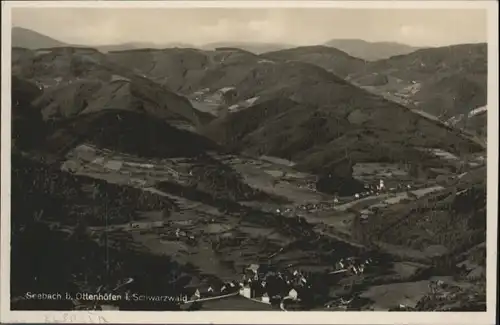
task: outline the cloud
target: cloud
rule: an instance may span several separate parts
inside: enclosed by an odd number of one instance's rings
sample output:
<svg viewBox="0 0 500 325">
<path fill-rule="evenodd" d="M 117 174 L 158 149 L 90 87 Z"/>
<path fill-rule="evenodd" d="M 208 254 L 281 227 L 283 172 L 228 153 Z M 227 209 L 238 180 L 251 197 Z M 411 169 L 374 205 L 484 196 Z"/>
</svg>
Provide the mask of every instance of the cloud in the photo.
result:
<svg viewBox="0 0 500 325">
<path fill-rule="evenodd" d="M 140 41 L 164 44 L 171 42 L 181 42 L 199 45 L 218 41 L 275 42 L 301 45 L 306 44 L 320 44 L 333 38 L 356 38 L 371 41 L 392 41 L 421 46 L 445 45 L 470 42 L 479 42 L 487 40 L 485 10 L 419 10 L 379 9 L 375 10 L 337 9 L 270 9 L 212 9 L 201 8 L 189 9 L 122 9 L 66 8 L 16 8 L 11 12 L 14 25 L 31 29 L 68 43 L 94 45 Z"/>
<path fill-rule="evenodd" d="M 427 36 L 427 32 L 424 26 L 414 26 L 404 25 L 400 27 L 400 32 L 403 37 L 411 38 L 412 37 L 422 38 Z"/>
</svg>

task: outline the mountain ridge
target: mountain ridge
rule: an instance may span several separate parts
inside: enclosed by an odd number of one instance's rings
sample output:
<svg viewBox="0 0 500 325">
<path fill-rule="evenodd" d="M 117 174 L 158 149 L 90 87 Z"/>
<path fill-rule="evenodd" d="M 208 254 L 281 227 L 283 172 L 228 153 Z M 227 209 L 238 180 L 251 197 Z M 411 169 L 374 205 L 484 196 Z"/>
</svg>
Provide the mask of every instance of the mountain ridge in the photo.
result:
<svg viewBox="0 0 500 325">
<path fill-rule="evenodd" d="M 387 41 L 371 42 L 360 39 L 332 39 L 332 40 L 325 42 L 324 45 L 336 48 L 356 57 L 369 61 L 375 61 L 392 57 L 392 56 L 409 54 L 423 47 L 416 47 L 396 42 Z"/>
</svg>

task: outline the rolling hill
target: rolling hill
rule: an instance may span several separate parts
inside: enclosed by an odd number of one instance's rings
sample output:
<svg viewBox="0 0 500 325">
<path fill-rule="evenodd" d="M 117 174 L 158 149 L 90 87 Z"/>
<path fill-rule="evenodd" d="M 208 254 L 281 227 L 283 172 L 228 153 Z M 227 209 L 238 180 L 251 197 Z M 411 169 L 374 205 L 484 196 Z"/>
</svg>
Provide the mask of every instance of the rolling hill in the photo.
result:
<svg viewBox="0 0 500 325">
<path fill-rule="evenodd" d="M 326 46 L 335 48 L 347 53 L 352 56 L 368 61 L 375 61 L 388 58 L 395 56 L 408 54 L 419 49 L 408 45 L 394 42 L 370 42 L 358 39 L 333 39 L 323 44 Z"/>
<path fill-rule="evenodd" d="M 155 48 L 159 48 L 163 47 L 155 43 L 149 42 L 130 42 L 126 43 L 114 44 L 107 45 L 103 45 L 93 46 L 101 52 L 105 53 L 113 51 L 117 51 L 130 50 L 136 49 Z"/>
<path fill-rule="evenodd" d="M 139 49 L 150 48 L 155 49 L 179 47 L 191 47 L 193 46 L 185 43 L 171 43 L 159 44 L 151 42 L 130 42 L 114 44 L 97 45 L 79 44 L 71 44 L 63 42 L 29 29 L 21 27 L 12 27 L 12 47 L 16 47 L 33 50 L 39 49 L 61 47 L 70 47 L 93 48 L 104 53 L 112 51 L 119 51 Z"/>
<path fill-rule="evenodd" d="M 244 101 L 253 100 L 251 106 L 234 113 L 224 114 L 203 129 L 203 133 L 224 145 L 254 153 L 274 155 L 296 161 L 306 169 L 321 172 L 330 168 L 347 156 L 354 161 L 381 160 L 421 160 L 422 156 L 416 147 L 437 147 L 454 152 L 474 152 L 483 148 L 443 124 L 420 115 L 404 107 L 359 88 L 317 65 L 308 63 L 300 60 L 317 61 L 310 58 L 309 53 L 319 52 L 320 57 L 324 55 L 324 65 L 329 65 L 331 70 L 342 69 L 344 76 L 349 70 L 365 69 L 366 62 L 348 55 L 338 50 L 325 47 L 304 47 L 257 56 L 236 50 L 204 52 L 197 50 L 179 49 L 163 51 L 132 51 L 113 53 L 115 62 L 140 62 L 144 67 L 136 69 L 146 72 L 154 71 L 156 78 L 167 77 L 166 83 L 177 83 L 177 91 L 186 94 L 205 89 L 211 92 L 224 89 L 234 89 L 234 95 L 226 103 L 230 108 Z M 223 60 L 213 60 L 216 55 L 229 55 Z M 176 72 L 175 68 L 186 72 Z M 297 56 L 296 60 L 287 58 Z"/>
<path fill-rule="evenodd" d="M 69 45 L 65 43 L 52 38 L 34 31 L 25 28 L 19 27 L 12 27 L 12 37 L 11 41 L 12 47 L 19 47 L 29 49 L 49 48 L 56 47 L 63 47 Z"/>
<path fill-rule="evenodd" d="M 467 152 L 482 151 L 481 147 L 459 134 L 459 132 L 431 119 L 422 116 L 402 106 L 369 93 L 356 87 L 318 67 L 302 63 L 290 63 L 272 64 L 262 78 L 250 82 L 248 77 L 235 86 L 240 97 L 260 96 L 260 100 L 251 107 L 218 118 L 206 127 L 206 134 L 215 140 L 253 153 L 272 155 L 296 161 L 305 169 L 320 173 L 329 170 L 346 157 L 353 162 L 374 161 L 420 161 L 424 158 L 416 148 L 423 147 L 435 147 L 454 152 Z M 278 83 L 273 78 L 280 76 L 285 82 Z M 443 162 L 433 161 L 438 165 Z"/>
<path fill-rule="evenodd" d="M 445 121 L 461 114 L 467 115 L 469 112 L 486 104 L 487 68 L 487 44 L 463 44 L 454 46 L 420 49 L 415 49 L 411 53 L 393 56 L 389 58 L 375 61 L 364 61 L 339 50 L 323 46 L 301 47 L 262 54 L 264 58 L 279 60 L 286 62 L 297 61 L 309 63 L 323 68 L 345 79 L 349 82 L 368 91 L 408 107 L 417 109 Z"/>
<path fill-rule="evenodd" d="M 189 95 L 200 89 L 215 91 L 223 89 L 234 89 L 234 96 L 225 101 L 227 106 L 250 100 L 254 103 L 248 108 L 235 113 L 226 114 L 202 130 L 212 139 L 236 149 L 261 154 L 268 154 L 296 161 L 307 170 L 318 172 L 328 170 L 347 157 L 353 161 L 394 160 L 418 160 L 422 158 L 416 147 L 435 147 L 454 152 L 472 152 L 483 149 L 459 133 L 433 120 L 419 115 L 404 107 L 358 88 L 336 75 L 345 75 L 351 70 L 369 71 L 374 64 L 380 69 L 388 68 L 380 63 L 369 63 L 352 57 L 338 50 L 325 47 L 304 47 L 270 53 L 259 56 L 240 50 L 203 51 L 194 49 L 140 50 L 111 52 L 107 55 L 88 49 L 63 48 L 42 50 L 29 54 L 23 49 L 14 64 L 17 75 L 46 85 L 45 93 L 32 103 L 40 108 L 45 119 L 61 117 L 65 118 L 83 114 L 116 109 L 147 113 L 151 116 L 175 123 L 199 127 L 211 120 L 192 106 L 188 100 L 171 91 Z M 331 73 L 318 65 L 330 67 Z"/>
<path fill-rule="evenodd" d="M 256 43 L 248 42 L 216 42 L 212 43 L 209 43 L 202 46 L 199 48 L 206 50 L 215 50 L 218 48 L 237 48 L 256 54 L 261 54 L 267 52 L 281 50 L 293 47 L 293 45 L 284 44 L 278 43 L 260 43 L 254 42 Z"/>
<path fill-rule="evenodd" d="M 306 46 L 265 53 L 260 56 L 271 60 L 294 61 L 298 61 L 313 64 L 344 78 L 354 71 L 362 70 L 366 64 L 364 60 L 352 56 L 340 50 L 331 47 L 323 46 Z"/>
<path fill-rule="evenodd" d="M 349 80 L 369 90 L 405 104 L 416 107 L 426 112 L 444 119 L 460 114 L 467 113 L 478 107 L 486 105 L 487 71 L 487 46 L 484 42 L 480 44 L 467 44 L 418 50 L 408 55 L 402 55 L 374 62 L 368 63 L 362 71 L 354 72 L 349 76 Z M 368 76 L 382 76 L 386 81 L 374 85 Z"/>
<path fill-rule="evenodd" d="M 187 99 L 174 93 L 165 87 L 126 68 L 110 62 L 104 54 L 92 49 L 70 48 L 57 48 L 32 51 L 22 49 L 14 49 L 13 75 L 36 83 L 44 92 L 31 103 L 40 109 L 45 119 L 58 119 L 101 110 L 119 108 L 124 110 L 143 111 L 162 119 L 188 127 L 193 127 L 199 124 L 207 116 L 201 112 L 194 110 Z"/>
<path fill-rule="evenodd" d="M 215 62 L 215 55 L 211 55 L 207 52 L 195 49 L 191 49 L 187 48 L 183 49 L 165 49 L 164 50 L 146 49 L 108 52 L 108 59 L 122 66 L 127 66 L 159 83 L 167 86 L 174 91 L 180 91 L 188 80 L 199 78 L 201 77 L 206 67 Z"/>
<path fill-rule="evenodd" d="M 137 155 L 141 157 L 193 157 L 210 150 L 217 150 L 217 146 L 209 140 L 194 133 L 176 128 L 165 122 L 149 114 L 142 112 L 127 111 L 119 109 L 109 109 L 81 115 L 54 123 L 51 132 L 46 139 L 44 144 L 46 151 L 59 155 L 63 154 L 80 144 L 88 143 L 98 147 L 110 149 L 120 152 Z"/>
<path fill-rule="evenodd" d="M 104 53 L 119 51 L 124 51 L 146 49 L 155 49 L 178 48 L 193 48 L 194 46 L 188 43 L 174 42 L 163 43 L 163 44 L 151 42 L 135 42 L 131 42 L 114 44 L 96 45 L 91 46 Z"/>
<path fill-rule="evenodd" d="M 216 119 L 211 123 L 204 127 L 204 134 L 231 149 L 236 150 L 253 144 L 249 143 L 245 143 L 245 138 L 257 129 L 268 120 L 279 114 L 285 113 L 291 108 L 301 105 L 287 98 L 278 98 L 256 104 L 249 109 L 244 109 L 237 113 L 229 114 L 224 117 Z"/>
</svg>

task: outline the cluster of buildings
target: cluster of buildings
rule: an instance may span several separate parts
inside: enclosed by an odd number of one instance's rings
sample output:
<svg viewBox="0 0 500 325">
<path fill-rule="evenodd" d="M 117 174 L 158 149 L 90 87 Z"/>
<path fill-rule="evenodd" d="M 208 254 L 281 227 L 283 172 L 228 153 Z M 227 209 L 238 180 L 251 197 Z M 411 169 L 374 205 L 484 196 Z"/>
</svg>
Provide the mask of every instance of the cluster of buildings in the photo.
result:
<svg viewBox="0 0 500 325">
<path fill-rule="evenodd" d="M 385 193 L 397 192 L 404 191 L 408 191 L 412 189 L 412 186 L 409 184 L 398 184 L 393 187 L 387 187 L 384 180 L 379 180 L 378 184 L 368 185 L 364 186 L 364 191 L 354 194 L 353 197 L 355 199 L 359 199 L 374 195 L 379 195 Z M 341 199 L 335 196 L 331 202 L 327 202 L 309 203 L 300 205 L 296 208 L 302 211 L 313 212 L 319 210 L 324 210 L 333 209 L 337 204 L 342 204 Z M 295 212 L 290 208 L 285 208 L 283 209 L 276 209 L 275 213 L 282 214 L 289 214 Z"/>
<path fill-rule="evenodd" d="M 352 274 L 358 275 L 359 274 L 363 274 L 367 266 L 372 264 L 372 260 L 371 258 L 365 259 L 367 260 L 362 261 L 353 257 L 350 257 L 345 259 L 341 258 L 335 265 L 336 270 L 330 273 L 349 272 Z"/>
<path fill-rule="evenodd" d="M 224 283 L 220 285 L 201 285 L 197 287 L 190 299 L 191 301 L 196 300 L 201 300 L 219 296 L 222 298 L 231 294 L 238 294 L 241 296 L 254 301 L 267 304 L 279 304 L 281 307 L 285 301 L 294 302 L 300 304 L 313 297 L 313 288 L 310 282 L 310 273 L 295 269 L 278 270 L 268 265 L 251 264 L 244 269 L 240 280 L 235 280 Z M 330 274 L 338 273 L 357 274 L 362 274 L 367 266 L 372 263 L 371 259 L 361 261 L 354 258 L 349 258 L 345 259 L 341 259 L 335 264 L 336 270 L 329 273 Z"/>
<path fill-rule="evenodd" d="M 177 228 L 174 230 L 169 230 L 167 233 L 163 234 L 163 238 L 161 239 L 168 240 L 184 240 L 189 244 L 193 243 L 194 244 L 196 243 L 196 239 L 194 235 L 191 235 L 185 231 L 180 229 L 181 228 Z"/>
<path fill-rule="evenodd" d="M 467 287 L 467 288 L 447 283 L 441 280 L 431 280 L 429 283 L 429 293 L 421 298 L 414 307 L 414 309 L 419 311 L 423 310 L 430 311 L 443 311 L 450 310 L 451 307 L 456 307 L 461 304 L 469 304 L 474 305 L 477 301 L 479 294 L 471 287 Z"/>
<path fill-rule="evenodd" d="M 375 195 L 379 195 L 385 193 L 391 192 L 406 191 L 410 190 L 413 187 L 409 184 L 398 184 L 394 187 L 386 187 L 384 180 L 378 180 L 380 181 L 376 184 L 372 185 L 365 185 L 365 188 L 364 186 L 365 191 L 358 193 L 357 192 L 354 196 L 355 199 L 359 199 L 365 197 Z"/>
<path fill-rule="evenodd" d="M 240 284 L 240 294 L 244 297 L 270 304 L 271 300 L 280 301 L 287 299 L 296 301 L 300 300 L 301 296 L 306 291 L 311 288 L 306 275 L 297 270 L 289 271 L 291 270 L 280 271 L 272 270 L 265 266 L 261 266 L 256 264 L 252 264 L 244 270 Z"/>
<path fill-rule="evenodd" d="M 229 281 L 220 285 L 201 285 L 197 287 L 190 299 L 191 301 L 196 300 L 202 300 L 207 298 L 220 296 L 222 298 L 233 293 L 252 300 L 266 304 L 270 304 L 274 302 L 278 304 L 284 300 L 299 301 L 311 287 L 305 274 L 297 270 L 292 271 L 288 270 L 282 271 L 277 271 L 265 265 L 252 264 L 245 268 L 240 280 Z"/>
<path fill-rule="evenodd" d="M 288 215 L 295 214 L 298 210 L 304 212 L 313 212 L 319 210 L 326 210 L 333 209 L 334 206 L 340 202 L 337 197 L 336 199 L 335 197 L 334 202 L 328 202 L 308 203 L 299 205 L 295 208 L 279 208 L 275 210 L 275 214 Z"/>
<path fill-rule="evenodd" d="M 198 286 L 194 292 L 191 296 L 189 300 L 192 301 L 198 300 L 215 296 L 223 296 L 228 294 L 237 292 L 239 287 L 238 288 L 238 283 L 234 281 L 230 281 L 223 284 L 222 286 L 218 287 L 214 285 L 210 285 L 206 284 Z"/>
<path fill-rule="evenodd" d="M 301 188 L 308 189 L 314 191 L 316 191 L 316 183 L 312 181 L 310 181 L 303 184 L 299 184 L 298 187 Z"/>
<path fill-rule="evenodd" d="M 166 240 L 185 240 L 189 243 L 190 242 L 195 242 L 196 239 L 194 235 L 190 234 L 186 231 L 179 228 L 171 228 L 169 223 L 164 221 L 155 221 L 153 222 L 131 222 L 127 225 L 133 230 L 139 230 L 141 234 L 147 231 L 156 230 L 162 235 L 161 239 Z"/>
<path fill-rule="evenodd" d="M 317 210 L 324 210 L 331 209 L 334 207 L 335 203 L 339 203 L 339 202 L 338 198 L 335 198 L 333 203 L 326 202 L 312 203 L 310 203 L 297 206 L 299 210 L 311 212 Z"/>
</svg>

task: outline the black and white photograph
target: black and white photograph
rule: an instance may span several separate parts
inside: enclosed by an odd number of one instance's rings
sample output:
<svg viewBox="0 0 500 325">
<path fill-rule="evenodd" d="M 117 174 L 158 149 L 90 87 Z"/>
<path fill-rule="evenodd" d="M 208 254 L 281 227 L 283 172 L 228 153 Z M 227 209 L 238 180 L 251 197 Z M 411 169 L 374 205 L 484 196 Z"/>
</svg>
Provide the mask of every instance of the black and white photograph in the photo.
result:
<svg viewBox="0 0 500 325">
<path fill-rule="evenodd" d="M 283 323 L 388 323 L 397 318 L 405 324 L 433 319 L 433 324 L 485 324 L 495 322 L 498 160 L 498 5 L 497 1 L 310 1 L 164 1 L 2 1 L 2 258 L 1 286 L 2 322 L 182 323 L 273 323 L 281 319 Z"/>
</svg>

